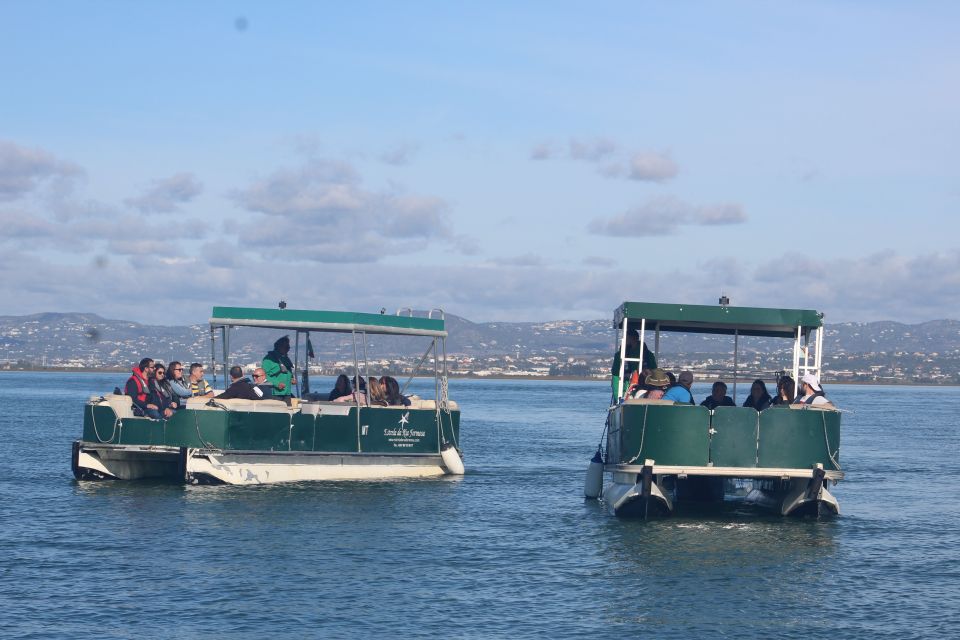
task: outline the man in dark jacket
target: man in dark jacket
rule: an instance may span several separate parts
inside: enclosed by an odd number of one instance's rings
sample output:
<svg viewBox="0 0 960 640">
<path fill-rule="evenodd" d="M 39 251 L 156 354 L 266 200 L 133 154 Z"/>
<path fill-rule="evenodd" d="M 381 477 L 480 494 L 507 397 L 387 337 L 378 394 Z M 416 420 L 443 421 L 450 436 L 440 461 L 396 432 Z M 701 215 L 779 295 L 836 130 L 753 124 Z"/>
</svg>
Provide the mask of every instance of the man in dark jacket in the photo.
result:
<svg viewBox="0 0 960 640">
<path fill-rule="evenodd" d="M 217 399 L 238 399 L 257 400 L 262 399 L 263 393 L 247 378 L 243 376 L 243 371 L 241 367 L 235 365 L 230 368 L 231 385 L 221 394 L 214 397 Z"/>
<path fill-rule="evenodd" d="M 721 381 L 715 381 L 712 387 L 712 393 L 700 405 L 712 410 L 719 406 L 736 406 L 734 402 L 730 396 L 726 395 L 727 389 L 727 385 Z"/>
</svg>

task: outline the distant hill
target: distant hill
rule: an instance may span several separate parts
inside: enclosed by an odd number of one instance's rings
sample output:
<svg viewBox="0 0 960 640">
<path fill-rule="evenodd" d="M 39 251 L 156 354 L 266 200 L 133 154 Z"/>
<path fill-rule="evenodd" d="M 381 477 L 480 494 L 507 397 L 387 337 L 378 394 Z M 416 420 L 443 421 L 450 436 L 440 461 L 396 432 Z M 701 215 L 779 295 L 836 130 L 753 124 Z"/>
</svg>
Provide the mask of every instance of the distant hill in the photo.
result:
<svg viewBox="0 0 960 640">
<path fill-rule="evenodd" d="M 43 313 L 25 316 L 0 316 L 0 362 L 29 362 L 48 365 L 125 366 L 146 355 L 163 360 L 206 361 L 210 359 L 209 328 L 205 325 L 177 326 L 146 325 L 130 321 L 109 319 L 90 313 Z M 447 314 L 447 353 L 482 356 L 499 355 L 563 355 L 596 356 L 610 354 L 614 344 L 614 331 L 610 320 L 531 322 L 497 322 L 477 323 Z M 940 320 L 911 325 L 893 322 L 827 324 L 825 351 L 828 355 L 885 353 L 960 354 L 960 320 Z M 730 353 L 732 344 L 730 337 L 662 335 L 661 353 Z M 242 358 L 259 359 L 281 333 L 252 329 L 239 329 L 231 332 L 231 352 Z M 409 356 L 420 355 L 426 347 L 427 340 L 413 341 L 387 336 L 370 336 L 366 346 L 371 357 Z M 352 343 L 348 334 L 314 334 L 312 342 L 318 357 L 330 359 L 352 355 Z M 774 345 L 768 339 L 741 339 L 741 348 L 745 351 L 768 349 Z"/>
</svg>

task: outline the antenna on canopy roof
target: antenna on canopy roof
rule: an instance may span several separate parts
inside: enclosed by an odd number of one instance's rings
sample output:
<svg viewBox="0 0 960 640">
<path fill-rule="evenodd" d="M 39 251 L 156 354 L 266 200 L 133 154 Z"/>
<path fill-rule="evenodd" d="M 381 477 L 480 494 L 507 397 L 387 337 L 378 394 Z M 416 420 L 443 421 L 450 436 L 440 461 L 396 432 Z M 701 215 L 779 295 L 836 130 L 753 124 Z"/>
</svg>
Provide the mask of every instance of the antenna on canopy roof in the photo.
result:
<svg viewBox="0 0 960 640">
<path fill-rule="evenodd" d="M 730 300 L 728 296 L 726 296 L 722 291 L 718 302 L 720 306 L 724 307 L 729 306 L 730 302 Z"/>
</svg>

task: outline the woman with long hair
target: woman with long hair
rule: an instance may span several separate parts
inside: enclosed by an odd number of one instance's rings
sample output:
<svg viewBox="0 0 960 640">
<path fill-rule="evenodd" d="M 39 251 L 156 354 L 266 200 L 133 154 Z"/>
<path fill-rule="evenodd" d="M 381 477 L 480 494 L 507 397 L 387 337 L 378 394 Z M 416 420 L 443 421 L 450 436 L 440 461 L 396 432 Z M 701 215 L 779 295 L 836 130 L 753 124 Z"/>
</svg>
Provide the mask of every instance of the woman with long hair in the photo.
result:
<svg viewBox="0 0 960 640">
<path fill-rule="evenodd" d="M 771 405 L 772 399 L 767 391 L 765 384 L 762 379 L 756 379 L 752 384 L 750 393 L 744 402 L 742 406 L 753 408 L 758 412 L 762 411 Z"/>
<path fill-rule="evenodd" d="M 794 402 L 795 396 L 795 391 L 796 387 L 795 382 L 790 376 L 783 376 L 778 380 L 777 391 L 777 395 L 773 400 L 771 404 L 775 406 L 788 405 Z"/>
<path fill-rule="evenodd" d="M 390 376 L 384 376 L 380 378 L 380 383 L 386 397 L 387 404 L 391 406 L 410 406 L 410 399 L 401 394 L 399 384 L 397 380 Z"/>
<path fill-rule="evenodd" d="M 352 390 L 349 378 L 344 374 L 340 374 L 337 379 L 334 387 L 329 394 L 328 401 L 334 401 L 339 398 L 351 395 Z"/>
<path fill-rule="evenodd" d="M 367 384 L 368 390 L 369 405 L 387 406 L 387 400 L 384 391 L 376 377 L 371 376 Z"/>
<path fill-rule="evenodd" d="M 166 381 L 169 385 L 170 389 L 177 398 L 178 403 L 182 403 L 182 399 L 189 398 L 192 394 L 189 388 L 189 384 L 184 382 L 183 377 L 183 372 L 184 368 L 182 363 L 178 361 L 172 361 L 169 365 L 167 369 Z"/>
<path fill-rule="evenodd" d="M 150 391 L 151 401 L 157 405 L 159 411 L 164 418 L 169 418 L 180 405 L 174 398 L 174 394 L 166 382 L 166 371 L 164 365 L 157 363 L 154 369 L 148 378 L 148 387 Z"/>
</svg>

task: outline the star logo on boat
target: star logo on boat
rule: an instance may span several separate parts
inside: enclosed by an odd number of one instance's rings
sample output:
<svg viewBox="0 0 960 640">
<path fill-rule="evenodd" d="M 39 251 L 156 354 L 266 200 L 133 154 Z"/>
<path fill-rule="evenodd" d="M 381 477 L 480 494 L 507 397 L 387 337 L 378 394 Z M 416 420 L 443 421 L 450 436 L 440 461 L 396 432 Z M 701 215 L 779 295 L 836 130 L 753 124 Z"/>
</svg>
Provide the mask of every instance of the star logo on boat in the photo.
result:
<svg viewBox="0 0 960 640">
<path fill-rule="evenodd" d="M 405 412 L 401 417 L 399 422 L 400 426 L 408 425 L 409 421 L 409 412 Z"/>
</svg>

